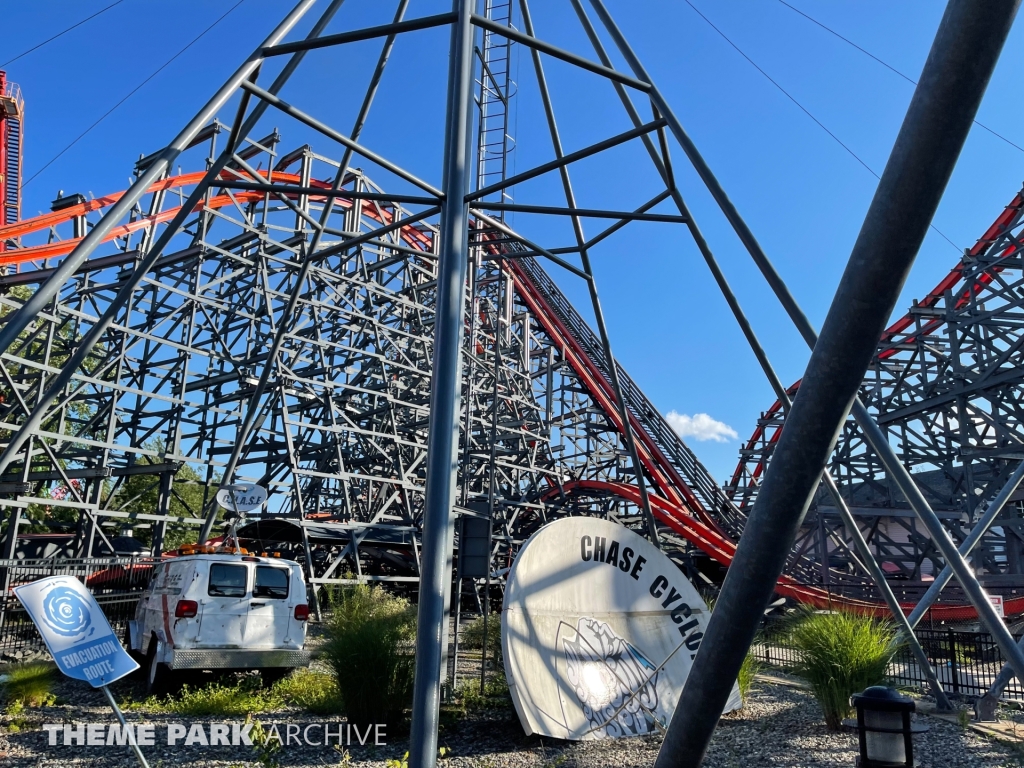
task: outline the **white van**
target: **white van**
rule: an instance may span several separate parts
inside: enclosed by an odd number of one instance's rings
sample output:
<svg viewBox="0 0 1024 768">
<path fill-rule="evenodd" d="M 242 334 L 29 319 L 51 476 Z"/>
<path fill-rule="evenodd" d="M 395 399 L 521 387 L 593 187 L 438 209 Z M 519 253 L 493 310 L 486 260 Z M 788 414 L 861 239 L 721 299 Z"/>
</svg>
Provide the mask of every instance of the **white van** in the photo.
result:
<svg viewBox="0 0 1024 768">
<path fill-rule="evenodd" d="M 305 582 L 300 566 L 292 561 L 246 554 L 213 553 L 212 548 L 199 548 L 200 554 L 184 554 L 157 565 L 128 627 L 129 650 L 146 659 L 143 668 L 147 676 L 147 692 L 164 687 L 170 670 L 258 669 L 267 682 L 309 662 L 309 653 L 304 648 L 309 609 Z"/>
</svg>

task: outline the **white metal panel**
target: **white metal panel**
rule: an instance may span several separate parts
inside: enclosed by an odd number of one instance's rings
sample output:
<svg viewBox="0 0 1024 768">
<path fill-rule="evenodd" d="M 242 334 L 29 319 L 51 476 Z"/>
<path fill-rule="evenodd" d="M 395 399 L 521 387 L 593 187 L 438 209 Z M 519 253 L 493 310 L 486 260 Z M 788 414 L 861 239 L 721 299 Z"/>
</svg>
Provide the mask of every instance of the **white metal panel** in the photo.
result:
<svg viewBox="0 0 1024 768">
<path fill-rule="evenodd" d="M 552 522 L 533 535 L 522 548 L 508 576 L 502 620 L 502 639 L 507 675 L 515 707 L 526 732 L 570 740 L 611 738 L 651 733 L 670 720 L 709 618 L 706 604 L 675 565 L 647 540 L 619 525 L 601 518 L 575 517 Z M 741 707 L 738 688 L 734 686 L 725 712 Z"/>
</svg>

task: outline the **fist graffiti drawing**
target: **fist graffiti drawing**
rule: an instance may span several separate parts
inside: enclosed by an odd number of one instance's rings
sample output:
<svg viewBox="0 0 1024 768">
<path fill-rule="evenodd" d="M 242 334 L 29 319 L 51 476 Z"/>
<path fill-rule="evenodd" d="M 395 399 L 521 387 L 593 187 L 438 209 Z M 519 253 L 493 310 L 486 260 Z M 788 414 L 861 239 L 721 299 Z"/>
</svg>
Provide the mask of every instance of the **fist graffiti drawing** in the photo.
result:
<svg viewBox="0 0 1024 768">
<path fill-rule="evenodd" d="M 664 717 L 657 712 L 658 700 L 656 667 L 633 646 L 615 633 L 608 624 L 592 618 L 584 617 L 577 622 L 575 637 L 563 639 L 568 681 L 573 688 L 591 728 L 591 737 L 610 738 L 644 735 L 653 732 L 656 719 L 663 726 Z"/>
</svg>

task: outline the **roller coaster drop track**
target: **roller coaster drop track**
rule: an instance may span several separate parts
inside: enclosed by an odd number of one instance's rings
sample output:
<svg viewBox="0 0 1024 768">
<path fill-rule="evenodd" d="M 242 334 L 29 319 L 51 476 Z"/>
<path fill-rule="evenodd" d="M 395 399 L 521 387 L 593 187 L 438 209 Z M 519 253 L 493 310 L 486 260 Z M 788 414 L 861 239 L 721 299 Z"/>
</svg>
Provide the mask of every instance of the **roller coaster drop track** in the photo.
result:
<svg viewBox="0 0 1024 768">
<path fill-rule="evenodd" d="M 312 178 L 315 163 L 332 163 L 306 147 L 277 159 L 271 142 L 253 143 L 277 162 L 271 177 L 286 193 L 239 189 L 271 174 L 228 168 L 194 212 L 189 247 L 161 259 L 124 316 L 49 416 L 27 463 L 0 480 L 13 521 L 40 524 L 57 509 L 77 513 L 82 548 L 103 531 L 103 520 L 152 524 L 157 550 L 169 525 L 200 524 L 260 365 L 277 365 L 269 397 L 260 405 L 259 429 L 240 458 L 245 477 L 270 485 L 275 495 L 274 518 L 306 520 L 319 583 L 337 581 L 343 567 L 379 580 L 415 581 L 430 355 L 430 319 L 436 230 L 417 221 L 365 177 L 352 171 L 341 196 L 316 194 L 332 185 Z M 598 338 L 532 256 L 519 256 L 478 221 L 464 367 L 468 430 L 463 425 L 460 510 L 485 509 L 495 483 L 496 557 L 507 560 L 539 524 L 563 514 L 605 514 L 642 529 L 641 498 L 621 440 L 623 427 Z M 151 186 L 149 212 L 137 206 L 130 221 L 108 234 L 117 252 L 87 261 L 47 316 L 40 318 L 0 370 L 5 381 L 3 427 L 13 429 L 56 368 L 158 228 L 181 210 L 166 202 L 202 178 L 195 172 L 166 178 Z M 667 551 L 690 570 L 694 552 L 728 567 L 747 506 L 736 507 L 620 366 L 619 373 L 656 520 Z M 72 251 L 92 216 L 119 200 L 116 193 L 0 228 L 0 242 L 49 234 L 49 241 L 0 254 L 10 273 L 0 283 L 8 291 L 45 280 L 52 262 Z M 311 215 L 331 203 L 345 236 L 363 241 L 357 248 L 328 245 L 291 320 L 294 329 L 276 362 L 263 355 L 293 283 Z M 812 582 L 821 566 L 806 554 L 796 554 L 776 591 L 816 607 L 842 603 L 866 612 L 885 612 L 878 601 L 841 596 Z M 153 483 L 158 508 L 146 512 L 125 495 L 126 479 L 140 473 Z M 934 619 L 973 617 L 972 607 L 943 604 L 932 609 Z M 197 470 L 198 480 L 175 481 L 185 463 Z M 865 577 L 836 572 L 835 581 L 865 585 Z M 316 523 L 341 535 L 338 541 L 317 537 Z M 222 240 L 210 237 L 214 227 L 242 230 Z M 60 230 L 72 225 L 79 238 L 58 239 Z M 16 290 L 1 301 L 11 308 L 19 303 Z"/>
</svg>

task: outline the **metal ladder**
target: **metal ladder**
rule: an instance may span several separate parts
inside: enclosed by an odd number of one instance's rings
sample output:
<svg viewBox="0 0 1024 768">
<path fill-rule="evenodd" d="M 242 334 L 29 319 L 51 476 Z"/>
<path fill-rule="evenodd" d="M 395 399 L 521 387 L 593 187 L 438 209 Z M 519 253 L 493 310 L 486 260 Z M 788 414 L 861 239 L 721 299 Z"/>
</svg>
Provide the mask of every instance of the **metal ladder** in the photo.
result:
<svg viewBox="0 0 1024 768">
<path fill-rule="evenodd" d="M 489 30 L 484 30 L 482 48 L 475 51 L 482 64 L 479 84 L 479 118 L 477 172 L 477 190 L 506 179 L 509 155 L 514 149 L 514 140 L 509 133 L 509 104 L 516 87 L 510 73 L 512 41 Z M 512 28 L 512 0 L 485 0 L 486 17 L 497 24 Z M 497 202 L 512 201 L 508 191 L 504 189 L 486 197 L 484 201 Z M 495 212 L 495 218 L 504 219 L 503 212 Z"/>
</svg>

